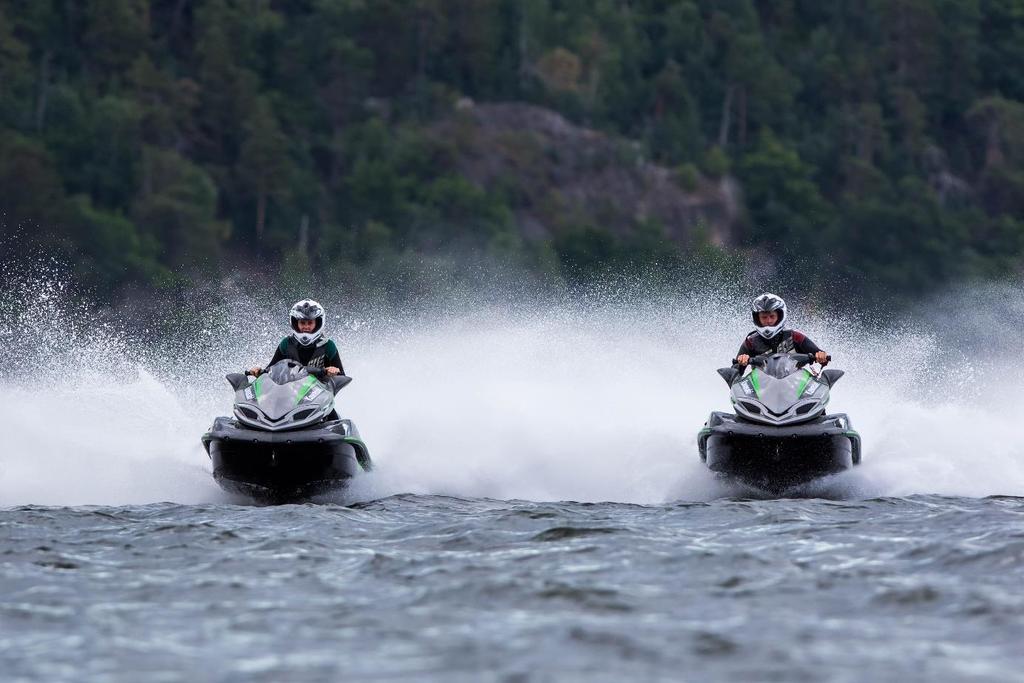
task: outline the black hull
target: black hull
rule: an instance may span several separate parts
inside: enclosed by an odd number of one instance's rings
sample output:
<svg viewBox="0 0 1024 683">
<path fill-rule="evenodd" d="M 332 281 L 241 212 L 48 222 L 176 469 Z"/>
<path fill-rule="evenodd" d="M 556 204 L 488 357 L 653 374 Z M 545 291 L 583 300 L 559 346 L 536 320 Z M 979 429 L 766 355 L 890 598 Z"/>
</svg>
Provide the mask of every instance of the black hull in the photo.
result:
<svg viewBox="0 0 1024 683">
<path fill-rule="evenodd" d="M 728 413 L 714 413 L 697 439 L 701 458 L 710 469 L 758 489 L 775 494 L 854 467 L 860 462 L 860 436 L 849 428 L 849 422 L 845 415 L 831 415 L 798 425 L 779 427 L 745 422 Z"/>
<path fill-rule="evenodd" d="M 241 427 L 231 418 L 218 418 L 202 440 L 211 458 L 214 478 L 224 491 L 249 497 L 259 502 L 276 503 L 296 501 L 345 488 L 351 479 L 372 468 L 368 453 L 348 421 L 335 421 L 324 423 L 312 429 L 281 432 L 264 432 Z"/>
</svg>

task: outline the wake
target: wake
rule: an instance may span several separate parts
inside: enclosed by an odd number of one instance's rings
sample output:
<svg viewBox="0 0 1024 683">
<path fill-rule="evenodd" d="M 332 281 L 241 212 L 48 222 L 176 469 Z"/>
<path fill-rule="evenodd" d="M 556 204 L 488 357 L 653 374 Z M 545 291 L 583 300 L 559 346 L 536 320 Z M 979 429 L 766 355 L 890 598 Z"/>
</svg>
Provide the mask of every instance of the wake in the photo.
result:
<svg viewBox="0 0 1024 683">
<path fill-rule="evenodd" d="M 359 500 L 403 493 L 538 500 L 614 501 L 649 504 L 737 495 L 706 471 L 697 457 L 696 433 L 711 410 L 729 409 L 726 388 L 714 370 L 726 364 L 749 327 L 744 293 L 733 286 L 710 286 L 686 297 L 654 296 L 640 284 L 626 291 L 500 303 L 469 298 L 424 311 L 347 310 L 326 296 L 329 335 L 337 341 L 353 384 L 338 395 L 339 412 L 357 422 L 378 469 L 351 492 Z M 141 334 L 116 323 L 121 317 L 78 308 L 59 278 L 22 280 L 5 294 L 0 341 L 33 362 L 11 363 L 0 377 L 0 505 L 48 505 L 227 502 L 213 482 L 199 438 L 215 417 L 230 411 L 231 393 L 223 374 L 266 361 L 284 330 L 288 302 L 257 299 L 235 292 L 167 314 L 175 319 Z M 1024 495 L 1024 460 L 1015 427 L 1001 412 L 1014 391 L 989 367 L 957 351 L 936 355 L 936 337 L 912 319 L 866 328 L 861 320 L 811 313 L 791 304 L 791 320 L 834 356 L 834 366 L 848 372 L 834 392 L 831 409 L 848 413 L 863 438 L 864 465 L 827 482 L 828 494 L 851 498 L 937 494 L 960 496 Z"/>
</svg>

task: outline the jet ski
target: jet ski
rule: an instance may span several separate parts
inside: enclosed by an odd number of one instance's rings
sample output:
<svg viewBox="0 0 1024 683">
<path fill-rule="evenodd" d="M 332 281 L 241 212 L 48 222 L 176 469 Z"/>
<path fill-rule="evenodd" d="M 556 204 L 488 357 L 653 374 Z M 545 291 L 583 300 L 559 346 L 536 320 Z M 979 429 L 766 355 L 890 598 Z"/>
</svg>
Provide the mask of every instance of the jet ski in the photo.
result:
<svg viewBox="0 0 1024 683">
<path fill-rule="evenodd" d="M 225 377 L 235 391 L 233 417 L 217 417 L 202 442 L 212 462 L 213 476 L 223 490 L 264 502 L 275 503 L 299 500 L 345 487 L 352 479 L 373 468 L 369 453 L 352 420 L 338 418 L 334 410 L 335 394 L 353 379 L 343 375 L 330 376 L 321 368 L 308 367 L 287 359 L 277 362 L 251 381 L 250 373 L 232 373 Z"/>
<path fill-rule="evenodd" d="M 753 357 L 749 362 L 752 371 L 745 377 L 743 368 L 731 367 L 717 370 L 730 387 L 730 394 L 735 413 L 713 411 L 698 436 L 699 456 L 709 469 L 761 491 L 776 495 L 824 476 L 838 473 L 858 465 L 861 460 L 861 440 L 846 414 L 825 414 L 831 389 L 844 373 L 836 369 L 826 369 L 816 374 L 806 367 L 815 361 L 811 354 L 782 353 Z"/>
</svg>

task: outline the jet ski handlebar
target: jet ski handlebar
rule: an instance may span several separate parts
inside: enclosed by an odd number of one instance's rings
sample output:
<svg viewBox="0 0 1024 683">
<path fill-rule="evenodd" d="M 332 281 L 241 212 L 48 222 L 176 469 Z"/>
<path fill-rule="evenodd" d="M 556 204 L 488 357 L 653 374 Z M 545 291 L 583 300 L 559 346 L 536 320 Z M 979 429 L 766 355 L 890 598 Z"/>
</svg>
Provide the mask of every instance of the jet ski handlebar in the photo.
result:
<svg viewBox="0 0 1024 683">
<path fill-rule="evenodd" d="M 295 365 L 304 368 L 309 375 L 314 377 L 320 382 L 328 386 L 335 395 L 339 390 L 352 381 L 351 377 L 343 374 L 333 375 L 329 375 L 324 368 L 309 366 L 305 366 L 295 363 Z M 243 389 L 250 384 L 248 378 L 257 376 L 248 370 L 243 373 L 233 373 L 226 375 L 226 379 L 236 391 Z"/>
<path fill-rule="evenodd" d="M 800 366 L 816 362 L 815 354 L 790 354 L 790 357 Z M 759 356 L 751 357 L 748 361 L 747 365 L 758 367 L 763 367 L 774 354 L 763 354 Z M 832 360 L 830 355 L 826 357 L 826 364 Z M 737 366 L 738 360 L 733 358 L 733 364 Z"/>
<path fill-rule="evenodd" d="M 320 381 L 325 381 L 329 376 L 324 368 L 309 366 L 303 366 L 307 373 Z M 247 377 L 256 377 L 259 376 L 249 370 L 247 370 L 242 374 Z M 265 373 L 259 373 L 264 375 Z"/>
<path fill-rule="evenodd" d="M 745 371 L 744 366 L 740 366 L 737 359 L 733 359 L 733 363 L 730 367 L 718 369 L 718 374 L 731 386 L 742 377 Z M 798 368 L 811 363 L 816 362 L 815 354 L 790 354 L 790 358 L 796 361 Z M 775 354 L 765 354 L 749 358 L 747 365 L 755 367 L 764 367 L 769 359 Z M 842 375 L 842 371 L 834 370 L 825 370 L 821 373 L 828 379 L 830 385 Z M 831 360 L 831 356 L 826 356 L 826 364 Z"/>
</svg>

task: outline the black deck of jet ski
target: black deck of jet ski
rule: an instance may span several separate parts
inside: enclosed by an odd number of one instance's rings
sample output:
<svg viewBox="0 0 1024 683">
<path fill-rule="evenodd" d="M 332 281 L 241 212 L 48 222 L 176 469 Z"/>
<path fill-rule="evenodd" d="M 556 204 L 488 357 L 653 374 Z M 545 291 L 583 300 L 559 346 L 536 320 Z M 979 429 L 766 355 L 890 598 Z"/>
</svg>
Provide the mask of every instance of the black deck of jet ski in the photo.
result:
<svg viewBox="0 0 1024 683">
<path fill-rule="evenodd" d="M 763 425 L 744 420 L 729 413 L 715 412 L 698 435 L 698 445 L 701 458 L 711 470 L 725 474 L 764 491 L 776 493 L 852 467 L 860 463 L 860 436 L 849 427 L 849 419 L 843 414 L 828 415 L 805 423 L 786 426 Z"/>
<path fill-rule="evenodd" d="M 211 457 L 214 477 L 223 489 L 265 502 L 278 502 L 301 499 L 343 488 L 351 478 L 372 468 L 368 451 L 348 420 L 335 420 L 321 423 L 312 428 L 288 431 L 270 432 L 246 428 L 232 418 L 220 417 L 202 439 L 204 446 Z"/>
</svg>

